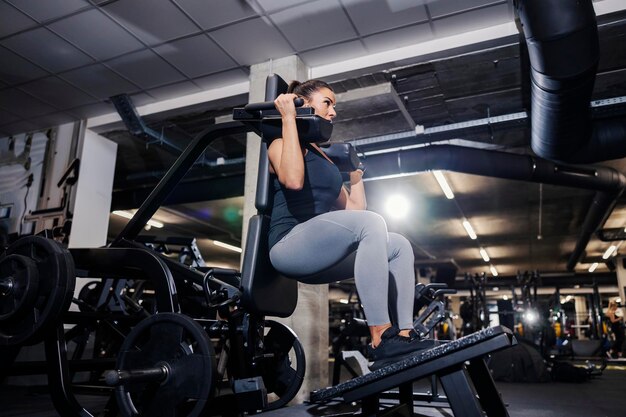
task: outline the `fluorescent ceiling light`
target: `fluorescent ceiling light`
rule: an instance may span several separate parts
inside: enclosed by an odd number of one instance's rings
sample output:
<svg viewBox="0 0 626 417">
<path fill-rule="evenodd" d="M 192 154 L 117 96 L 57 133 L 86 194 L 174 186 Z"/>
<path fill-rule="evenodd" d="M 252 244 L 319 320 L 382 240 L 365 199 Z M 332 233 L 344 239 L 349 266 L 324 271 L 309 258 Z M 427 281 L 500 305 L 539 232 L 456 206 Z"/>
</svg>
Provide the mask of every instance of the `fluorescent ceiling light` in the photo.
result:
<svg viewBox="0 0 626 417">
<path fill-rule="evenodd" d="M 480 248 L 480 254 L 485 262 L 489 262 L 490 260 L 490 258 L 487 253 L 485 249 L 484 248 Z"/>
<path fill-rule="evenodd" d="M 129 219 L 133 218 L 133 214 L 126 211 L 118 210 L 114 211 L 113 210 L 112 214 Z"/>
<path fill-rule="evenodd" d="M 164 224 L 158 221 L 154 220 L 150 219 L 152 220 L 148 220 L 147 225 L 147 226 L 151 226 L 157 228 L 163 228 L 164 226 Z"/>
<path fill-rule="evenodd" d="M 232 245 L 216 240 L 214 240 L 213 243 L 214 245 L 230 250 L 235 252 L 242 253 L 242 249 L 239 247 Z"/>
<path fill-rule="evenodd" d="M 490 266 L 490 270 L 493 276 L 498 276 L 498 272 L 494 266 Z"/>
<path fill-rule="evenodd" d="M 434 170 L 433 173 L 440 187 L 448 199 L 453 199 L 454 195 L 442 172 L 438 170 Z"/>
<path fill-rule="evenodd" d="M 591 273 L 595 271 L 599 264 L 597 263 L 599 262 L 595 262 L 590 266 L 588 271 Z"/>
<path fill-rule="evenodd" d="M 127 211 L 119 210 L 117 210 L 112 212 L 112 214 L 129 219 L 133 218 L 134 214 Z M 161 222 L 154 220 L 150 219 L 149 221 L 148 219 L 147 225 L 152 227 L 159 228 L 163 228 L 164 224 Z"/>
<path fill-rule="evenodd" d="M 463 226 L 465 229 L 470 238 L 473 240 L 477 239 L 477 236 L 468 220 L 464 218 L 463 222 Z"/>
<path fill-rule="evenodd" d="M 605 252 L 602 257 L 604 259 L 608 259 L 614 253 L 617 248 L 615 245 L 611 245 Z"/>
</svg>

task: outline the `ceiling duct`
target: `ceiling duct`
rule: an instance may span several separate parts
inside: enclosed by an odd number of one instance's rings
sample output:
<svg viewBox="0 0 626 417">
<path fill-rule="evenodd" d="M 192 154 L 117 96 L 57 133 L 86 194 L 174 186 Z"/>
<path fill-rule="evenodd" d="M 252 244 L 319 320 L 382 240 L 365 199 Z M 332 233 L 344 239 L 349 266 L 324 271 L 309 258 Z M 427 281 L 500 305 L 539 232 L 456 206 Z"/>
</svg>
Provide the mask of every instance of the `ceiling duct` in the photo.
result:
<svg viewBox="0 0 626 417">
<path fill-rule="evenodd" d="M 589 104 L 592 95 L 600 53 L 597 23 L 592 0 L 571 1 L 555 0 L 516 0 L 515 5 L 527 43 L 531 69 L 531 147 L 536 154 L 544 158 L 577 163 L 597 162 L 626 156 L 626 118 L 592 122 Z"/>
<path fill-rule="evenodd" d="M 415 123 L 390 81 L 385 83 L 354 89 L 336 94 L 337 106 L 337 116 L 333 123 L 332 142 L 367 138 L 380 135 L 415 130 Z"/>
<path fill-rule="evenodd" d="M 584 221 L 576 246 L 567 263 L 567 269 L 571 271 L 579 261 L 593 233 L 605 222 L 626 186 L 626 177 L 615 169 L 599 166 L 574 166 L 562 164 L 532 156 L 449 145 L 432 145 L 418 148 L 366 155 L 367 170 L 364 179 L 369 180 L 400 175 L 407 175 L 430 170 L 446 170 L 490 177 L 581 188 L 596 191 L 590 208 Z"/>
</svg>

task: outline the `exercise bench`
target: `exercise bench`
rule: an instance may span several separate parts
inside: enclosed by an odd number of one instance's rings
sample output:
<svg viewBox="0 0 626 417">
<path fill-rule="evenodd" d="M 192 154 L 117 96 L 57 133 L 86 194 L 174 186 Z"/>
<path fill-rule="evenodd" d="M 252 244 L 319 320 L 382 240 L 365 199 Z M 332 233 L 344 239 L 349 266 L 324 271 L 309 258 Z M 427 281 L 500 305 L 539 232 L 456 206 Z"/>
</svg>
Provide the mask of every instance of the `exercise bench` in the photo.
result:
<svg viewBox="0 0 626 417">
<path fill-rule="evenodd" d="M 405 415 L 413 416 L 413 382 L 433 375 L 439 379 L 447 397 L 454 416 L 459 417 L 508 417 L 508 413 L 486 365 L 485 357 L 491 353 L 511 346 L 516 343 L 511 331 L 502 325 L 484 329 L 456 340 L 408 356 L 396 363 L 328 388 L 313 391 L 310 396 L 311 403 L 323 403 L 339 397 L 346 403 L 361 401 L 361 416 Z M 399 389 L 399 403 L 394 410 L 382 409 L 379 401 L 381 394 L 395 388 Z"/>
</svg>

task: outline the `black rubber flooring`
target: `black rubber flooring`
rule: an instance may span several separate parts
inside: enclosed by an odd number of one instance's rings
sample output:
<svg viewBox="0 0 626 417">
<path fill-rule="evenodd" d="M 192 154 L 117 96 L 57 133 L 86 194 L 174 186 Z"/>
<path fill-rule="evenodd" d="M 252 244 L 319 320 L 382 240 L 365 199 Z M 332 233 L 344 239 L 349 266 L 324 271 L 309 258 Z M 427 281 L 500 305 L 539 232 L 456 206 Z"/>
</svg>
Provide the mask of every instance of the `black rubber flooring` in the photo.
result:
<svg viewBox="0 0 626 417">
<path fill-rule="evenodd" d="M 615 366 L 605 370 L 603 375 L 583 383 L 564 383 L 560 382 L 538 383 L 513 383 L 495 382 L 507 406 L 510 417 L 626 417 L 626 367 Z M 0 417 L 55 417 L 59 415 L 54 409 L 49 395 L 40 387 L 34 388 L 11 386 L 0 386 Z M 352 410 L 357 411 L 359 407 L 337 403 L 331 403 L 324 406 L 299 405 L 256 415 L 266 417 L 288 417 L 323 416 Z M 444 402 L 423 403 L 418 402 L 415 410 L 418 415 L 437 417 L 446 417 L 454 415 Z M 101 396 L 77 395 L 80 404 L 96 416 L 102 411 L 107 399 Z M 425 380 L 415 384 L 414 391 L 418 393 L 425 393 L 431 389 L 429 381 Z"/>
</svg>

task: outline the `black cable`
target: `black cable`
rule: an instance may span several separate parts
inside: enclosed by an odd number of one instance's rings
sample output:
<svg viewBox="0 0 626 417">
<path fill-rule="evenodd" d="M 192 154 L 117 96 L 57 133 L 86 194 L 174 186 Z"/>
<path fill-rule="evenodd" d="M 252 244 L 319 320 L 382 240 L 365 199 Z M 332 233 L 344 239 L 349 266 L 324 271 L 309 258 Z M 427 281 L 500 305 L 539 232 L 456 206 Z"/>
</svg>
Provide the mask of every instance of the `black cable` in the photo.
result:
<svg viewBox="0 0 626 417">
<path fill-rule="evenodd" d="M 23 213 L 21 217 L 20 226 L 20 235 L 22 235 L 22 231 L 25 217 L 27 208 L 27 199 L 31 185 L 32 185 L 34 178 L 32 173 L 28 176 L 28 180 L 26 186 L 26 192 L 24 198 L 24 206 Z"/>
</svg>

